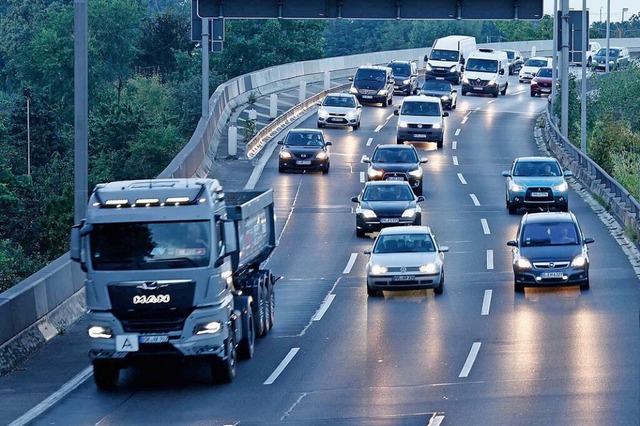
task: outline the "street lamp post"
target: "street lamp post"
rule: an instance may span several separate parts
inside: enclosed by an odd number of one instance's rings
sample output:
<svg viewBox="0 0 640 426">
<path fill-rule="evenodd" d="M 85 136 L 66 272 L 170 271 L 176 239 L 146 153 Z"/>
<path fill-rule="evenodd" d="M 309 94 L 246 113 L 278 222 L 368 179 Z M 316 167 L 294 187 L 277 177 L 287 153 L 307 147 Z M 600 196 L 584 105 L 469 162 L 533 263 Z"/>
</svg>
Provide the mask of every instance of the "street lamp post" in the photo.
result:
<svg viewBox="0 0 640 426">
<path fill-rule="evenodd" d="M 624 22 L 624 16 L 625 12 L 626 12 L 630 9 L 626 8 L 623 8 L 622 11 L 622 15 L 621 22 Z"/>
<path fill-rule="evenodd" d="M 30 146 L 30 102 L 31 92 L 30 88 L 25 88 L 24 93 L 26 100 L 26 117 L 27 139 L 27 173 L 29 177 L 31 174 L 31 169 Z"/>
</svg>

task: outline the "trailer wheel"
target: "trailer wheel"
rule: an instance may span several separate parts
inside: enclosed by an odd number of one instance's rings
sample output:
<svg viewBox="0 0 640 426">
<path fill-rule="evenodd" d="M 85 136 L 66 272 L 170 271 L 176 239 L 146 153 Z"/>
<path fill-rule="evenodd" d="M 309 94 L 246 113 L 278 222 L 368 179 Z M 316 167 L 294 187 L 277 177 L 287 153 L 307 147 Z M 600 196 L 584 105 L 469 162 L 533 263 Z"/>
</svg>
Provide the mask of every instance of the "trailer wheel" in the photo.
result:
<svg viewBox="0 0 640 426">
<path fill-rule="evenodd" d="M 267 311 L 266 313 L 267 305 L 267 298 L 265 294 L 265 288 L 263 274 L 261 274 L 256 278 L 258 281 L 257 290 L 257 294 L 254 295 L 254 302 L 257 303 L 257 311 L 254 311 L 254 320 L 256 335 L 260 337 L 267 334 Z"/>
<path fill-rule="evenodd" d="M 273 281 L 271 275 L 269 276 L 268 297 L 268 319 L 267 323 L 269 329 L 272 329 L 275 322 L 275 293 L 273 285 Z"/>
<path fill-rule="evenodd" d="M 94 381 L 99 390 L 110 391 L 116 389 L 119 378 L 119 367 L 107 361 L 93 361 L 93 371 Z"/>
<path fill-rule="evenodd" d="M 216 357 L 211 363 L 211 370 L 213 381 L 214 383 L 223 384 L 227 384 L 232 382 L 236 375 L 236 365 L 237 357 L 234 339 L 231 333 L 225 343 L 226 347 L 226 359 L 224 360 Z"/>
<path fill-rule="evenodd" d="M 255 348 L 255 340 L 256 336 L 255 331 L 253 315 L 253 312 L 250 307 L 247 311 L 247 316 L 243 324 L 243 339 L 239 343 L 237 349 L 237 355 L 239 359 L 250 359 L 253 357 Z M 246 329 L 244 328 L 246 323 Z"/>
</svg>

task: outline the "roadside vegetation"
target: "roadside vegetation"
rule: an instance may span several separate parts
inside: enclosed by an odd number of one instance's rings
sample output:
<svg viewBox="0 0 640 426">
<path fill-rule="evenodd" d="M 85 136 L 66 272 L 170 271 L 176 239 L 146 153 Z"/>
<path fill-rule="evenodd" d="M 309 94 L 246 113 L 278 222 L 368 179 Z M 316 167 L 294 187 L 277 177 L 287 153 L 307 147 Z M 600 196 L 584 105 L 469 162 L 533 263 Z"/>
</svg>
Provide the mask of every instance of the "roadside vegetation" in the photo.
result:
<svg viewBox="0 0 640 426">
<path fill-rule="evenodd" d="M 74 59 L 73 48 L 74 1 L 70 0 L 4 0 L 0 5 L 0 291 L 6 290 L 64 253 L 68 250 L 68 232 L 73 221 L 74 175 Z M 191 41 L 191 2 L 183 0 L 89 0 L 89 189 L 101 182 L 123 179 L 150 178 L 157 176 L 191 137 L 200 117 L 200 81 L 201 55 L 199 45 Z M 231 78 L 256 70 L 284 63 L 385 50 L 393 50 L 431 46 L 435 38 L 454 33 L 473 35 L 480 43 L 487 42 L 551 39 L 553 24 L 552 17 L 546 16 L 539 22 L 475 21 L 357 21 L 228 20 L 223 53 L 210 55 L 210 91 Z M 620 176 L 638 163 L 638 104 L 627 100 L 639 98 L 638 76 L 627 75 L 629 80 L 599 83 L 600 93 L 607 101 L 594 102 L 590 120 L 610 114 L 614 121 L 590 122 L 593 153 L 602 161 L 608 161 Z M 640 27 L 639 16 L 634 16 L 625 23 L 630 36 Z M 613 135 L 624 136 L 625 142 L 613 142 Z M 637 173 L 628 183 L 638 185 Z M 608 142 L 620 150 L 606 149 Z M 625 78 L 626 73 L 616 73 L 616 78 Z"/>
</svg>

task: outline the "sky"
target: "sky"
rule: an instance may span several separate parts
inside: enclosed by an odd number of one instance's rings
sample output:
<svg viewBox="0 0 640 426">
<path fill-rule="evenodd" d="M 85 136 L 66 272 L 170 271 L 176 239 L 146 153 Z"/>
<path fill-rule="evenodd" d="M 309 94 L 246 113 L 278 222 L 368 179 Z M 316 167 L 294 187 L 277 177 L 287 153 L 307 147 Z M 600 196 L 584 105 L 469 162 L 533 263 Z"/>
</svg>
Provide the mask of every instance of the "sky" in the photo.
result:
<svg viewBox="0 0 640 426">
<path fill-rule="evenodd" d="M 610 6 L 610 21 L 613 23 L 622 21 L 622 9 L 627 8 L 628 10 L 624 12 L 624 19 L 626 20 L 634 14 L 640 14 L 640 0 L 586 0 L 586 4 L 589 11 L 590 22 L 599 21 L 605 22 L 607 18 L 607 2 Z M 554 8 L 554 0 L 543 0 L 543 10 L 544 14 L 552 15 Z M 583 0 L 569 0 L 569 9 L 582 10 Z M 557 0 L 558 8 L 561 8 L 562 0 Z"/>
</svg>

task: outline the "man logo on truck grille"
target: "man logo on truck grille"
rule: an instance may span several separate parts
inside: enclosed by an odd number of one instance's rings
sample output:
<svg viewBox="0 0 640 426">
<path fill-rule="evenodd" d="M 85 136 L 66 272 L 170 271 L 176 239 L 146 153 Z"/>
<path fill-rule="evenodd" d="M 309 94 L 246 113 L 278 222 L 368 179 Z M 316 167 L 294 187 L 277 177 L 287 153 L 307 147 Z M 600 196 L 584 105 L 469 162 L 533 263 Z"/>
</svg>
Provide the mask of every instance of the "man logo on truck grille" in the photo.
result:
<svg viewBox="0 0 640 426">
<path fill-rule="evenodd" d="M 170 294 L 164 295 L 148 295 L 150 296 L 143 295 L 139 295 L 133 296 L 133 304 L 161 304 L 170 302 Z"/>
<path fill-rule="evenodd" d="M 152 281 L 148 282 L 144 282 L 136 287 L 142 290 L 156 290 L 163 287 L 166 287 L 166 285 L 159 285 L 157 281 Z"/>
</svg>

